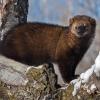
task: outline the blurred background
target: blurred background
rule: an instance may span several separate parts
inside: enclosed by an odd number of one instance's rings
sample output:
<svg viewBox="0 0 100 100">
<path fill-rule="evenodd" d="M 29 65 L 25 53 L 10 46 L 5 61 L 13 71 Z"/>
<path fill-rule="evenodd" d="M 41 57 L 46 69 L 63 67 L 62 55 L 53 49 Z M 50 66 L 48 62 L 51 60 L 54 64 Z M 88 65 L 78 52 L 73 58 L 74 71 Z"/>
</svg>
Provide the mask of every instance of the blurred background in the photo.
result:
<svg viewBox="0 0 100 100">
<path fill-rule="evenodd" d="M 85 71 L 85 70 L 93 64 L 94 64 L 95 59 L 99 52 L 100 48 L 100 27 L 99 29 L 100 25 L 100 0 L 29 0 L 29 8 L 28 21 L 34 21 L 50 23 L 55 24 L 63 25 L 67 26 L 68 24 L 69 17 L 70 18 L 74 16 L 74 15 L 83 14 L 88 15 L 96 19 L 97 23 L 96 34 L 95 39 L 92 44 L 91 46 L 80 63 L 77 68 L 76 73 L 78 74 Z"/>
</svg>

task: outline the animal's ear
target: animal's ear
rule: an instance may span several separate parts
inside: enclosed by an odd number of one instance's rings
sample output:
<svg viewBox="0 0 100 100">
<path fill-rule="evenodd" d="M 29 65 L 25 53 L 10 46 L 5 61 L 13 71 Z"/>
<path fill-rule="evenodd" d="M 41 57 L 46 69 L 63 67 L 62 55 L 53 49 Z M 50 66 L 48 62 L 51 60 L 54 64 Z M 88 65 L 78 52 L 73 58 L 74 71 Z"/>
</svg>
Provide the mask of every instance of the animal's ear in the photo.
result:
<svg viewBox="0 0 100 100">
<path fill-rule="evenodd" d="M 71 26 L 74 21 L 74 18 L 70 18 L 69 21 L 69 23 Z"/>
<path fill-rule="evenodd" d="M 96 24 L 96 20 L 93 18 L 88 19 L 90 20 L 91 24 L 91 25 L 95 26 Z"/>
</svg>

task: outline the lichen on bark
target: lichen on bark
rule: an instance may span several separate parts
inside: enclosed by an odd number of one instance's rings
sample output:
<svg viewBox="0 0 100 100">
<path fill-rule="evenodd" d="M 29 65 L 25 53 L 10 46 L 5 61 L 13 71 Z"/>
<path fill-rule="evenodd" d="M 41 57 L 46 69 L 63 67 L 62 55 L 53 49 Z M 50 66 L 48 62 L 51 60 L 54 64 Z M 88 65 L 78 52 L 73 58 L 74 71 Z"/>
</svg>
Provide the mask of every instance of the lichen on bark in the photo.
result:
<svg viewBox="0 0 100 100">
<path fill-rule="evenodd" d="M 20 23 L 24 23 L 27 22 L 28 7 L 28 0 L 1 0 L 0 5 L 0 39 L 2 40 L 7 31 L 16 25 Z"/>
<path fill-rule="evenodd" d="M 52 94 L 53 97 L 53 92 L 55 92 L 57 88 L 57 81 L 56 77 L 57 78 L 54 72 L 53 66 L 49 66 L 48 64 L 43 64 L 45 65 L 40 65 L 42 66 L 41 68 L 37 67 L 38 68 L 31 67 L 26 74 L 26 76 L 28 79 L 29 80 L 26 85 L 11 85 L 10 83 L 10 85 L 3 82 L 0 83 L 0 99 L 4 99 L 5 97 L 10 98 L 7 100 L 24 100 L 22 99 L 27 100 L 43 100 L 44 97 L 49 94 Z"/>
</svg>

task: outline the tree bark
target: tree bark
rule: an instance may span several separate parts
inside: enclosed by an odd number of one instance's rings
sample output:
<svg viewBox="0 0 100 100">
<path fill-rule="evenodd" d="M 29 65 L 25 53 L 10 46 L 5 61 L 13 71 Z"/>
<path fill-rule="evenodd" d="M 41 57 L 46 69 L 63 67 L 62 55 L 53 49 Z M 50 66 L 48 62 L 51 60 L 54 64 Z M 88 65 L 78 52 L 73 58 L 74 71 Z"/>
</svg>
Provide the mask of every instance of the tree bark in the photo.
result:
<svg viewBox="0 0 100 100">
<path fill-rule="evenodd" d="M 14 26 L 20 23 L 24 23 L 27 22 L 28 7 L 28 0 L 0 0 L 0 40 L 2 40 L 8 30 L 12 28 Z"/>
<path fill-rule="evenodd" d="M 53 97 L 53 93 L 56 91 L 57 87 L 57 78 L 54 72 L 53 66 L 51 65 L 46 64 L 35 67 L 30 66 L 22 64 L 13 60 L 7 58 L 2 56 L 0 56 L 0 100 L 2 99 L 3 100 L 42 100 L 50 94 L 50 97 Z M 47 100 L 49 100 L 48 98 Z"/>
</svg>

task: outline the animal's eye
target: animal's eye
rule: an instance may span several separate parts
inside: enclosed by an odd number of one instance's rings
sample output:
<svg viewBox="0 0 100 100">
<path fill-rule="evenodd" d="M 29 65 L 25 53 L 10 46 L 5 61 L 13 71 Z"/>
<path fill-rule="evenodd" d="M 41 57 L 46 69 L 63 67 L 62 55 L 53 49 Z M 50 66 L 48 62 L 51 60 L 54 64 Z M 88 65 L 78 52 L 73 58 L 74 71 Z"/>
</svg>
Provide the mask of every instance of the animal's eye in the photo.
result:
<svg viewBox="0 0 100 100">
<path fill-rule="evenodd" d="M 75 29 L 78 29 L 77 25 L 76 27 L 75 25 Z"/>
<path fill-rule="evenodd" d="M 84 25 L 83 23 L 84 27 L 88 27 L 88 25 L 84 23 Z"/>
</svg>

